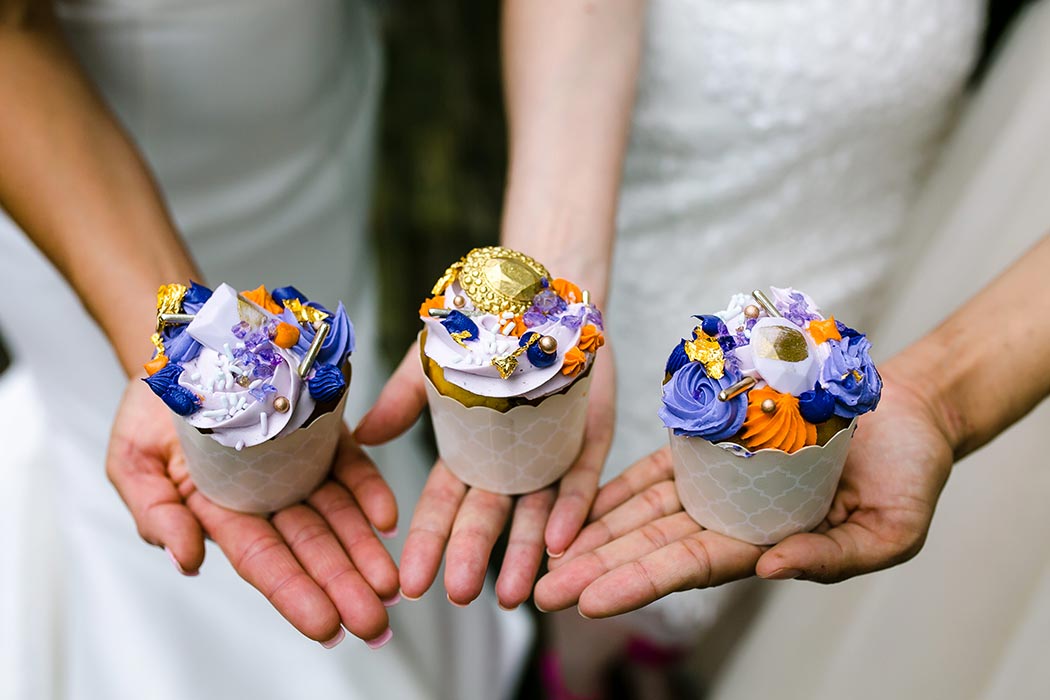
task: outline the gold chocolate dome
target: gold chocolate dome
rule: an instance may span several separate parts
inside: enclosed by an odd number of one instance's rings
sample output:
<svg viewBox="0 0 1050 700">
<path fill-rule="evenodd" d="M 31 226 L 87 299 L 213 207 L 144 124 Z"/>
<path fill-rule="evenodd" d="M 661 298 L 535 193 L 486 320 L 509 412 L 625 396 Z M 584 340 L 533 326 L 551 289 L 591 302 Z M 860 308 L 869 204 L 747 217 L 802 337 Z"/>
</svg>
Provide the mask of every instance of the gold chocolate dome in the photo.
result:
<svg viewBox="0 0 1050 700">
<path fill-rule="evenodd" d="M 438 281 L 431 293 L 439 294 L 456 279 L 477 308 L 487 313 L 500 314 L 507 312 L 517 315 L 525 312 L 531 306 L 533 297 L 543 289 L 541 279 L 551 279 L 547 269 L 531 257 L 505 247 L 491 246 L 472 250 L 462 259 L 450 267 Z"/>
</svg>

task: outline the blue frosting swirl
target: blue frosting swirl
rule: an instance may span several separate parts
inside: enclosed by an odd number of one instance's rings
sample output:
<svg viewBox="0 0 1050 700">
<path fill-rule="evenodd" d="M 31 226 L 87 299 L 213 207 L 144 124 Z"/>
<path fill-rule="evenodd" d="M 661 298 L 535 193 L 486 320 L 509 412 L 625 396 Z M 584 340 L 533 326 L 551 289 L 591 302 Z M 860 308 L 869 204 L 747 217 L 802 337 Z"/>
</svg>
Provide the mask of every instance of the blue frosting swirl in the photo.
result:
<svg viewBox="0 0 1050 700">
<path fill-rule="evenodd" d="M 346 385 L 345 379 L 337 366 L 332 364 L 318 364 L 314 374 L 307 382 L 310 395 L 317 403 L 324 403 L 337 400 L 341 395 Z"/>
<path fill-rule="evenodd" d="M 822 423 L 830 419 L 835 411 L 835 398 L 818 384 L 814 389 L 803 393 L 798 397 L 800 413 L 805 420 L 814 424 Z"/>
<path fill-rule="evenodd" d="M 448 316 L 440 321 L 449 334 L 467 332 L 471 334 L 463 340 L 477 339 L 479 335 L 478 327 L 472 319 L 459 311 L 451 311 Z"/>
<path fill-rule="evenodd" d="M 844 335 L 842 341 L 832 340 L 827 341 L 830 353 L 821 371 L 820 385 L 835 398 L 834 414 L 849 419 L 875 409 L 881 396 L 882 380 L 874 364 L 869 355 L 870 343 L 864 335 L 854 331 L 855 335 Z"/>
<path fill-rule="evenodd" d="M 719 401 L 718 394 L 722 389 L 726 389 L 740 379 L 740 375 L 728 370 L 720 380 L 709 378 L 700 362 L 690 362 L 675 373 L 663 388 L 663 406 L 658 413 L 665 426 L 674 430 L 675 435 L 704 438 L 713 442 L 729 439 L 739 431 L 746 417 L 747 397 L 743 394 L 725 402 Z"/>
<path fill-rule="evenodd" d="M 685 342 L 684 338 L 672 351 L 665 365 L 665 375 L 673 375 L 684 366 L 690 362 L 685 350 Z"/>
<path fill-rule="evenodd" d="M 189 288 L 183 298 L 182 303 L 183 311 L 186 313 L 195 314 L 209 300 L 213 293 L 211 289 L 203 285 L 197 283 L 191 280 Z"/>
<path fill-rule="evenodd" d="M 347 356 L 354 351 L 355 343 L 355 338 L 353 325 L 347 315 L 344 305 L 340 302 L 335 312 L 326 320 L 331 326 L 328 334 L 324 341 L 320 352 L 317 358 L 317 362 L 341 366 Z M 304 355 L 308 349 L 315 335 L 315 330 L 308 324 L 297 324 L 291 313 L 286 310 L 281 316 L 290 323 L 299 325 L 300 331 L 300 337 L 295 349 L 300 356 Z M 326 311 L 321 305 L 311 304 L 311 305 Z"/>
<path fill-rule="evenodd" d="M 168 325 L 164 330 L 162 336 L 165 350 L 164 354 L 172 361 L 182 363 L 187 362 L 197 357 L 201 349 L 201 345 L 194 340 L 186 331 L 188 324 Z M 212 289 L 191 280 L 190 285 L 182 301 L 182 313 L 196 314 L 212 295 Z"/>
<path fill-rule="evenodd" d="M 297 299 L 300 303 L 304 304 L 308 303 L 308 298 L 293 286 L 290 285 L 277 288 L 271 291 L 271 296 L 278 305 L 283 305 L 284 301 L 292 299 Z"/>
<path fill-rule="evenodd" d="M 186 416 L 192 414 L 200 408 L 200 399 L 194 394 L 178 384 L 178 379 L 183 371 L 182 367 L 176 364 L 169 364 L 157 372 L 143 380 L 164 402 L 172 411 L 181 416 Z"/>
</svg>

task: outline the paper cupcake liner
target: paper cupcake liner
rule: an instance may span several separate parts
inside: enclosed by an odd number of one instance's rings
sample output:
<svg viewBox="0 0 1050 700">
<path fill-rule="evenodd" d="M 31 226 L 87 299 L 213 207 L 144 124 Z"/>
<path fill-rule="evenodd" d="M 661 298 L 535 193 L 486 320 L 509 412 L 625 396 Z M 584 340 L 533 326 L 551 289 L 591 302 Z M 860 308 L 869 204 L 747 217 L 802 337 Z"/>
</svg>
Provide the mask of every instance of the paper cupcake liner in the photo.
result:
<svg viewBox="0 0 1050 700">
<path fill-rule="evenodd" d="M 767 545 L 776 543 L 790 535 L 811 530 L 823 520 L 829 510 L 846 458 L 856 424 L 854 420 L 822 446 L 808 446 L 792 454 L 778 450 L 766 449 L 751 453 L 732 443 L 714 444 L 704 439 L 676 436 L 669 430 L 677 492 L 685 510 L 698 523 L 706 528 L 752 544 Z"/>
<path fill-rule="evenodd" d="M 455 399 L 442 395 L 426 377 L 426 388 L 439 454 L 450 470 L 465 484 L 498 493 L 512 495 L 536 491 L 558 480 L 574 462 L 580 451 L 583 441 L 587 400 L 591 378 L 589 374 L 573 383 L 567 392 L 547 397 L 537 405 L 524 405 L 502 412 L 484 406 L 466 407 Z"/>
<path fill-rule="evenodd" d="M 198 490 L 212 501 L 227 508 L 248 513 L 269 513 L 304 499 L 322 482 L 330 468 L 337 444 L 343 419 L 343 410 L 349 391 L 349 387 L 335 408 L 289 435 L 239 450 L 221 445 L 180 418 L 174 415 L 177 432 L 186 457 L 188 470 Z"/>
</svg>

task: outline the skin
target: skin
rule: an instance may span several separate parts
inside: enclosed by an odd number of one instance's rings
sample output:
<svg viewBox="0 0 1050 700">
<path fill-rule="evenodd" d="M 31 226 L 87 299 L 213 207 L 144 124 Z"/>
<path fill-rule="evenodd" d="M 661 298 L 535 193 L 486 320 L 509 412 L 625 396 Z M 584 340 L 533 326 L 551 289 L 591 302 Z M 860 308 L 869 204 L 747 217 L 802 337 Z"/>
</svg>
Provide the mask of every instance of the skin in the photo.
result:
<svg viewBox="0 0 1050 700">
<path fill-rule="evenodd" d="M 204 537 L 215 540 L 240 575 L 259 590 L 288 621 L 309 638 L 332 645 L 343 639 L 343 627 L 365 640 L 384 636 L 389 624 L 383 600 L 394 601 L 398 590 L 397 568 L 374 532 L 394 530 L 398 514 L 392 493 L 344 428 L 330 478 L 306 501 L 265 518 L 222 509 L 198 494 L 187 474 L 169 411 L 140 380 L 142 363 L 153 354 L 148 339 L 154 328 L 156 289 L 166 282 L 202 279 L 173 224 L 146 163 L 81 70 L 65 44 L 49 3 L 24 0 L 0 0 L 0 104 L 5 105 L 0 131 L 0 203 L 71 284 L 90 314 L 104 331 L 130 379 L 112 429 L 105 471 L 125 502 L 144 541 L 167 550 L 179 572 L 195 576 L 204 561 Z"/>
<path fill-rule="evenodd" d="M 536 257 L 556 275 L 573 281 L 591 292 L 593 302 L 601 306 L 606 296 L 615 226 L 616 203 L 640 54 L 643 2 L 636 0 L 589 2 L 554 0 L 507 0 L 503 6 L 503 53 L 505 93 L 510 132 L 510 160 L 500 243 Z M 444 553 L 446 591 L 451 603 L 466 606 L 480 594 L 493 544 L 510 522 L 509 545 L 495 586 L 500 605 L 510 610 L 528 599 L 546 546 L 552 557 L 563 553 L 585 522 L 612 438 L 615 375 L 610 347 L 604 347 L 597 357 L 585 431 L 585 447 L 572 467 L 556 486 L 515 498 L 470 488 L 453 476 L 440 460 L 436 463 L 414 513 L 401 559 L 401 590 L 406 597 L 418 598 L 434 583 Z M 355 430 L 355 438 L 364 445 L 380 444 L 411 427 L 427 403 L 417 349 L 410 349 L 373 408 Z"/>
<path fill-rule="evenodd" d="M 906 562 L 922 549 L 938 498 L 954 462 L 987 443 L 1050 395 L 1050 364 L 1045 353 L 1029 351 L 1050 344 L 1050 324 L 1039 322 L 1050 314 L 1050 285 L 1044 272 L 1050 268 L 1050 239 L 1048 235 L 984 290 L 958 310 L 938 328 L 881 367 L 886 384 L 877 410 L 861 418 L 829 515 L 814 532 L 794 535 L 771 547 L 756 547 L 701 528 L 682 509 L 675 491 L 668 447 L 638 462 L 602 489 L 592 510 L 591 521 L 561 560 L 551 561 L 551 570 L 535 587 L 536 604 L 548 611 L 575 606 L 586 617 L 606 617 L 634 610 L 675 591 L 712 586 L 753 575 L 775 580 L 798 579 L 832 583 Z M 974 319 L 996 319 L 995 342 L 974 342 Z M 1009 356 L 1010 372 L 989 371 Z"/>
</svg>

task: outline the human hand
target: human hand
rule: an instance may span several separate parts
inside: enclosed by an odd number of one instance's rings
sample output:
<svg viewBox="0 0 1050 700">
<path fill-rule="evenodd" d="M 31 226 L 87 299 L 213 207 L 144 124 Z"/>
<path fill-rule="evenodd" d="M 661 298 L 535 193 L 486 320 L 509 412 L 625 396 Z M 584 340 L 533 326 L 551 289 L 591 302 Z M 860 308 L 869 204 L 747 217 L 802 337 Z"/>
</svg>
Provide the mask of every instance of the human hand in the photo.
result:
<svg viewBox="0 0 1050 700">
<path fill-rule="evenodd" d="M 127 505 L 144 540 L 165 549 L 180 572 L 195 576 L 203 562 L 205 534 L 218 544 L 240 575 L 258 590 L 299 632 L 330 647 L 343 640 L 342 626 L 355 635 L 376 644 L 387 637 L 388 617 L 382 601 L 395 599 L 398 589 L 397 567 L 371 528 L 388 531 L 396 526 L 397 511 L 392 492 L 344 427 L 329 478 L 304 502 L 284 508 L 268 518 L 233 511 L 214 504 L 197 491 L 190 478 L 169 411 L 139 378 L 130 380 L 114 423 L 107 456 L 106 473 Z"/>
<path fill-rule="evenodd" d="M 416 507 L 400 561 L 401 593 L 412 599 L 423 595 L 434 582 L 444 552 L 446 563 L 444 582 L 449 600 L 457 605 L 467 605 L 481 593 L 492 547 L 510 519 L 509 542 L 495 587 L 500 606 L 511 610 L 529 597 L 545 548 L 554 555 L 565 551 L 583 525 L 597 490 L 600 473 L 611 443 L 614 412 L 614 364 L 609 348 L 605 348 L 591 370 L 594 374 L 586 422 L 584 444 L 579 457 L 558 484 L 517 498 L 469 487 L 452 474 L 440 459 L 435 464 Z M 360 444 L 373 445 L 387 441 L 409 429 L 426 405 L 425 385 L 417 347 L 411 347 L 374 406 L 354 432 Z"/>
<path fill-rule="evenodd" d="M 682 509 L 675 490 L 669 448 L 664 448 L 639 462 L 601 490 L 592 513 L 593 522 L 584 529 L 562 560 L 551 561 L 551 572 L 538 582 L 535 593 L 537 606 L 549 611 L 578 604 L 581 613 L 589 617 L 605 617 L 634 610 L 674 591 L 711 586 L 757 574 L 766 579 L 801 579 L 829 583 L 896 565 L 913 557 L 923 546 L 938 496 L 950 472 L 954 452 L 937 410 L 923 394 L 886 367 L 882 400 L 877 411 L 861 418 L 830 512 L 815 532 L 792 535 L 771 548 L 750 545 L 701 528 Z"/>
</svg>

